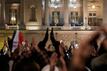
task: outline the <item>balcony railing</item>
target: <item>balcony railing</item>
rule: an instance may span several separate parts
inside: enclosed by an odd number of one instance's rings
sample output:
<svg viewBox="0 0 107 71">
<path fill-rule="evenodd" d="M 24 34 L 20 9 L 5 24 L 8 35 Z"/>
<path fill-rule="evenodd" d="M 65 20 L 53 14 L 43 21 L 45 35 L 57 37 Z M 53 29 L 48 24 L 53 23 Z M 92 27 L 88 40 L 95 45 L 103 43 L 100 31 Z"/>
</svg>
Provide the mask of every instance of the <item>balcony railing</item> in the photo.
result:
<svg viewBox="0 0 107 71">
<path fill-rule="evenodd" d="M 35 25 L 37 26 L 33 25 L 27 25 L 27 29 L 26 27 L 19 28 L 21 27 L 19 25 L 15 25 L 11 26 L 5 25 L 5 27 L 4 28 L 0 27 L 0 30 L 18 30 L 16 29 L 21 30 L 25 29 L 26 30 L 33 30 L 31 31 L 35 30 L 33 31 L 39 31 L 46 30 L 46 28 L 50 28 L 48 29 L 54 28 L 55 31 L 92 31 L 97 30 L 101 27 L 99 26 L 47 26 Z M 23 28 L 23 29 L 22 29 L 22 28 Z"/>
</svg>

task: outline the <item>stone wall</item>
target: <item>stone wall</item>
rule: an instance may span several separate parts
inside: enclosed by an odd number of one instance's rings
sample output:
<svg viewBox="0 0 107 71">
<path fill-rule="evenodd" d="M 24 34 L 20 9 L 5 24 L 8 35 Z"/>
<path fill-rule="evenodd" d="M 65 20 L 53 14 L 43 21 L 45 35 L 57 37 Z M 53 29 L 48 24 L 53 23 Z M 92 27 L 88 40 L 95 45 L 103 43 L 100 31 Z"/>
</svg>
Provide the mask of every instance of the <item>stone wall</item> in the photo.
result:
<svg viewBox="0 0 107 71">
<path fill-rule="evenodd" d="M 78 42 L 84 41 L 86 38 L 90 38 L 92 36 L 88 36 L 90 35 L 95 31 L 54 31 L 55 37 L 56 39 L 60 41 L 61 40 L 63 40 L 65 44 L 69 47 L 70 46 L 70 42 L 75 38 L 75 33 L 79 33 L 78 34 L 77 38 Z M 43 40 L 43 39 L 45 35 L 45 31 L 23 31 L 25 39 L 27 39 L 31 44 L 32 38 L 35 38 L 37 42 L 37 43 L 42 40 Z M 12 36 L 12 33 L 14 32 L 8 32 L 4 33 L 0 33 L 0 41 L 4 41 L 2 40 L 8 36 Z M 46 46 L 48 46 L 48 44 L 51 44 L 50 39 L 50 35 Z M 50 33 L 49 32 L 49 34 L 50 34 Z"/>
</svg>

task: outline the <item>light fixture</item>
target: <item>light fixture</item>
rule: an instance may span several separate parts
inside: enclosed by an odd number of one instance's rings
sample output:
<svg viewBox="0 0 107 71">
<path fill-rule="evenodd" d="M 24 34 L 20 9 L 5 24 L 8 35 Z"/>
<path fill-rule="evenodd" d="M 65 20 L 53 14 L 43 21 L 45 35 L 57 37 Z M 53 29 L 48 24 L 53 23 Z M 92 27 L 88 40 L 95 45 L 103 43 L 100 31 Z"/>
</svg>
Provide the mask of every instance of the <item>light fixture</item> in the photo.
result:
<svg viewBox="0 0 107 71">
<path fill-rule="evenodd" d="M 76 1 L 78 0 L 69 0 L 68 7 L 72 8 L 76 9 L 74 8 L 80 7 L 80 4 Z"/>
<path fill-rule="evenodd" d="M 15 13 L 16 15 L 15 10 L 12 10 L 10 21 L 11 24 L 16 24 L 16 18 Z"/>
<path fill-rule="evenodd" d="M 92 9 L 95 9 L 97 6 L 96 5 L 101 2 L 97 0 L 92 0 L 88 2 L 90 3 L 88 4 L 90 4 Z"/>
<path fill-rule="evenodd" d="M 59 0 L 50 0 L 49 3 L 49 7 L 56 8 L 61 7 L 62 6 L 60 2 L 62 1 Z"/>
<path fill-rule="evenodd" d="M 97 7 L 94 5 L 92 5 L 92 9 L 95 9 Z"/>
<path fill-rule="evenodd" d="M 16 17 L 17 11 L 19 7 L 20 4 L 18 3 L 12 3 L 10 9 L 11 9 L 11 13 L 10 22 L 12 24 L 16 24 L 17 18 Z"/>
<path fill-rule="evenodd" d="M 79 28 L 82 30 L 91 30 L 92 28 L 90 26 L 86 25 Z"/>
<path fill-rule="evenodd" d="M 16 21 L 16 17 L 14 16 L 12 16 L 11 19 L 11 21 Z"/>
</svg>

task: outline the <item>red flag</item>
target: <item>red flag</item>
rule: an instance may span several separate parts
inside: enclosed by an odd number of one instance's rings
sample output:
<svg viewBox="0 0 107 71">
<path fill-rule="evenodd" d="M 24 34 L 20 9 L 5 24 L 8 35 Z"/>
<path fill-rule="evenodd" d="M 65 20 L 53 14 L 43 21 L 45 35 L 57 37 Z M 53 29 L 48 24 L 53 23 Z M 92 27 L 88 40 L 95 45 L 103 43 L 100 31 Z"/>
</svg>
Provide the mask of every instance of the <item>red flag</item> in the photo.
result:
<svg viewBox="0 0 107 71">
<path fill-rule="evenodd" d="M 19 45 L 22 45 L 22 43 L 24 40 L 24 36 L 22 32 L 19 32 Z"/>
</svg>

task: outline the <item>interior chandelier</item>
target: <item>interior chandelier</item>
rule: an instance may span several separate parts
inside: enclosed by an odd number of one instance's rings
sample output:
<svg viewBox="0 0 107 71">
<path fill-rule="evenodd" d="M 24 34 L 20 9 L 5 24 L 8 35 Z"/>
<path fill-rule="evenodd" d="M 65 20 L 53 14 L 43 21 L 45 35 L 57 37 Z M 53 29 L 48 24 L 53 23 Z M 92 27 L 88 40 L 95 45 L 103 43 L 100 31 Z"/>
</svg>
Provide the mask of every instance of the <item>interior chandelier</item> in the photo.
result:
<svg viewBox="0 0 107 71">
<path fill-rule="evenodd" d="M 76 8 L 81 6 L 80 5 L 77 1 L 78 0 L 69 0 L 68 6 L 72 8 Z"/>
<path fill-rule="evenodd" d="M 63 6 L 61 4 L 61 0 L 50 0 L 49 3 L 49 7 L 57 8 Z"/>
</svg>

